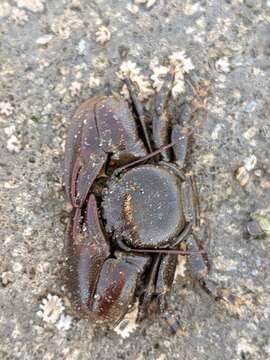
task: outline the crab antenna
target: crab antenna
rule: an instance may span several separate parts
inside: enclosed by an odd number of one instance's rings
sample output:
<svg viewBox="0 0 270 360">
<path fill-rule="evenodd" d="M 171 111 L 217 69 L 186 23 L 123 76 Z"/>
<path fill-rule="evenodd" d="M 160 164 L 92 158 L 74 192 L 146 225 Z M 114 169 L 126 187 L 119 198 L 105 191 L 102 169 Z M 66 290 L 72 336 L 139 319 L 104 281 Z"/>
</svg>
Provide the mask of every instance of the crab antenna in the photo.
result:
<svg viewBox="0 0 270 360">
<path fill-rule="evenodd" d="M 196 254 L 200 253 L 202 254 L 207 253 L 203 250 L 197 251 L 191 251 L 172 249 L 139 249 L 129 248 L 129 251 L 141 253 L 156 253 L 163 254 L 182 255 Z"/>
</svg>

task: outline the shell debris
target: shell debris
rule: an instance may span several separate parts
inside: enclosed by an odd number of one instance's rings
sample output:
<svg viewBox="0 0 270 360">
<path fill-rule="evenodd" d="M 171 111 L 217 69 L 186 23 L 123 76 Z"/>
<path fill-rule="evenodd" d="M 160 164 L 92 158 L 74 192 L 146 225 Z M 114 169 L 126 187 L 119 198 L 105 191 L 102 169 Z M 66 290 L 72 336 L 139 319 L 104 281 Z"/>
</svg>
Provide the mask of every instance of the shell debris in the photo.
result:
<svg viewBox="0 0 270 360">
<path fill-rule="evenodd" d="M 7 116 L 7 117 L 11 115 L 13 113 L 14 109 L 12 105 L 8 102 L 7 101 L 4 101 L 0 102 L 0 114 L 3 115 Z"/>
<path fill-rule="evenodd" d="M 119 78 L 123 80 L 123 79 L 128 78 L 137 86 L 139 91 L 138 96 L 141 101 L 143 101 L 154 95 L 154 91 L 149 80 L 145 76 L 141 74 L 141 69 L 139 68 L 138 67 L 136 63 L 131 61 L 126 61 L 121 64 L 119 72 L 117 74 Z M 127 95 L 127 93 L 123 88 L 123 90 Z"/>
<path fill-rule="evenodd" d="M 185 75 L 195 68 L 190 58 L 187 57 L 185 51 L 179 51 L 173 53 L 168 59 L 170 63 L 166 66 L 159 64 L 158 58 L 154 58 L 150 63 L 149 67 L 152 72 L 152 74 L 149 79 L 141 73 L 141 70 L 136 63 L 129 60 L 122 63 L 119 71 L 117 74 L 120 79 L 129 78 L 137 87 L 139 91 L 139 99 L 143 101 L 148 99 L 161 89 L 164 83 L 166 75 L 173 69 L 174 73 L 174 80 L 172 88 L 172 94 L 173 98 L 177 98 L 180 94 L 185 93 Z M 122 91 L 124 97 L 128 98 L 128 92 L 125 86 L 123 86 Z"/>
<path fill-rule="evenodd" d="M 114 328 L 114 331 L 123 338 L 128 338 L 133 331 L 138 327 L 138 323 L 137 325 L 136 321 L 138 313 L 138 300 L 137 300 L 133 307 L 133 308 L 130 312 L 126 314 L 122 321 Z"/>
<path fill-rule="evenodd" d="M 145 4 L 147 9 L 149 9 L 158 1 L 156 0 L 135 0 L 134 3 L 139 5 L 140 4 Z"/>
<path fill-rule="evenodd" d="M 71 328 L 72 322 L 72 317 L 64 313 L 65 308 L 62 299 L 56 295 L 53 295 L 49 293 L 46 298 L 43 298 L 41 303 L 39 307 L 41 309 L 37 312 L 37 316 L 39 317 L 46 323 L 55 325 L 58 330 L 68 330 Z"/>
<path fill-rule="evenodd" d="M 48 294 L 47 297 L 42 299 L 42 303 L 40 305 L 40 309 L 37 313 L 37 314 L 44 322 L 54 324 L 58 320 L 64 309 L 63 303 L 61 299 L 56 295 Z"/>
<path fill-rule="evenodd" d="M 111 38 L 111 33 L 108 28 L 104 26 L 100 26 L 97 32 L 96 33 L 96 42 L 102 45 L 106 44 Z"/>
<path fill-rule="evenodd" d="M 246 166 L 241 166 L 236 170 L 235 175 L 236 180 L 238 181 L 241 187 L 245 187 L 248 184 L 249 180 L 250 177 L 248 172 L 245 167 Z"/>
</svg>

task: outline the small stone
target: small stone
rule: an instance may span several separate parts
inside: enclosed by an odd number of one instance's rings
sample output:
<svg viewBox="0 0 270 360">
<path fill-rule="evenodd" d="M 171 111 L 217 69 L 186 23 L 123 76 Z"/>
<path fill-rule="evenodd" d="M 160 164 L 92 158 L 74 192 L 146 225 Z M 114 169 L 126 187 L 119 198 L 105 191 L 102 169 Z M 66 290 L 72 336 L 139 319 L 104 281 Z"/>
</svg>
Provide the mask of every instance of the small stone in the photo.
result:
<svg viewBox="0 0 270 360">
<path fill-rule="evenodd" d="M 13 282 L 14 280 L 14 274 L 12 272 L 8 271 L 7 272 L 3 272 L 1 276 L 2 280 L 2 282 L 3 286 L 7 286 L 8 284 Z"/>
<path fill-rule="evenodd" d="M 243 166 L 242 166 L 238 168 L 235 173 L 236 180 L 238 181 L 241 187 L 245 187 L 248 183 L 249 179 L 249 174 L 245 167 Z"/>
</svg>

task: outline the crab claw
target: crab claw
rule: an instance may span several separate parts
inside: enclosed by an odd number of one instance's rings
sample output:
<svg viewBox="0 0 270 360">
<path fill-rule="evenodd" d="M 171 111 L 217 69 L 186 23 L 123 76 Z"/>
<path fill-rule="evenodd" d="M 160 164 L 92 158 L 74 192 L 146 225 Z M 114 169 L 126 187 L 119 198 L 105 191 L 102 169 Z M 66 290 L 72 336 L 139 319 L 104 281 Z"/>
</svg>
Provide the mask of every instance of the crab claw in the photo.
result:
<svg viewBox="0 0 270 360">
<path fill-rule="evenodd" d="M 65 159 L 65 175 L 64 173 L 65 186 L 68 197 L 74 207 L 81 207 L 86 199 L 95 180 L 101 172 L 109 157 L 113 160 L 115 164 L 123 164 L 146 155 L 146 150 L 141 140 L 139 139 L 136 124 L 126 102 L 119 97 L 113 96 L 108 97 L 94 97 L 82 103 L 73 116 L 66 144 Z"/>
</svg>

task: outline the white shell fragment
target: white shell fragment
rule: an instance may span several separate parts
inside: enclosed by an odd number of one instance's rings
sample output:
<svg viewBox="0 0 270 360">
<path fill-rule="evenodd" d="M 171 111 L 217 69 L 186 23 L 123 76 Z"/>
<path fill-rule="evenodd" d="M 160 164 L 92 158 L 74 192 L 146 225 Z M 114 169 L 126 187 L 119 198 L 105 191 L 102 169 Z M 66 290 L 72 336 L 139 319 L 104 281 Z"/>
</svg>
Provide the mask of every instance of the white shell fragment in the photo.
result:
<svg viewBox="0 0 270 360">
<path fill-rule="evenodd" d="M 0 101 L 0 114 L 3 115 L 7 116 L 7 117 L 11 115 L 12 114 L 14 109 L 12 105 L 10 103 L 6 101 L 2 101 L 1 103 Z"/>
<path fill-rule="evenodd" d="M 174 82 L 172 88 L 172 95 L 174 99 L 185 92 L 185 75 L 195 68 L 190 58 L 186 57 L 185 51 L 180 51 L 178 52 L 174 52 L 169 58 L 169 64 L 166 66 L 159 64 L 158 58 L 154 58 L 151 62 L 149 66 L 152 72 L 152 74 L 149 79 L 141 73 L 141 70 L 136 63 L 129 60 L 122 63 L 119 70 L 118 75 L 120 79 L 129 78 L 137 87 L 139 91 L 139 97 L 141 101 L 146 100 L 155 94 L 155 93 L 160 91 L 164 83 L 167 74 L 170 70 L 174 72 Z M 122 92 L 126 98 L 127 96 L 127 92 L 124 86 Z"/>
<path fill-rule="evenodd" d="M 68 315 L 61 314 L 60 318 L 59 319 L 56 324 L 57 329 L 59 330 L 63 330 L 65 331 L 70 329 L 72 324 L 72 317 Z"/>
<path fill-rule="evenodd" d="M 137 64 L 131 61 L 127 61 L 122 63 L 120 67 L 120 71 L 118 73 L 119 78 L 122 79 L 128 78 L 138 87 L 139 93 L 138 95 L 140 100 L 145 100 L 154 95 L 154 90 L 152 89 L 150 81 L 143 75 L 142 76 L 141 71 L 138 67 Z"/>
<path fill-rule="evenodd" d="M 216 61 L 215 66 L 217 71 L 220 72 L 226 73 L 230 72 L 230 65 L 227 57 L 223 57 L 225 58 L 220 58 L 220 59 Z"/>
<path fill-rule="evenodd" d="M 236 180 L 238 181 L 241 187 L 244 187 L 248 184 L 249 180 L 249 174 L 245 167 L 246 166 L 242 166 L 238 168 L 235 173 Z"/>
<path fill-rule="evenodd" d="M 146 4 L 146 8 L 148 9 L 152 7 L 156 2 L 158 0 L 135 0 L 134 3 L 137 4 Z"/>
<path fill-rule="evenodd" d="M 253 153 L 252 155 L 244 160 L 245 167 L 247 171 L 250 171 L 254 169 L 257 163 L 257 159 L 255 155 Z"/>
<path fill-rule="evenodd" d="M 101 45 L 103 45 L 108 42 L 111 38 L 111 34 L 108 28 L 104 26 L 101 26 L 96 33 L 96 42 L 100 44 Z"/>
<path fill-rule="evenodd" d="M 37 313 L 37 314 L 44 322 L 54 324 L 58 320 L 64 309 L 63 303 L 61 299 L 56 295 L 48 294 L 47 297 L 42 299 L 42 303 L 39 305 L 40 309 Z"/>
<path fill-rule="evenodd" d="M 114 328 L 114 331 L 123 338 L 128 338 L 133 331 L 138 327 L 138 323 L 137 325 L 136 321 L 138 313 L 138 299 L 134 306 L 134 309 L 125 315 L 124 319 Z"/>
<path fill-rule="evenodd" d="M 16 0 L 18 6 L 21 7 L 22 7 L 33 12 L 42 12 L 44 9 L 44 0 Z"/>
</svg>

